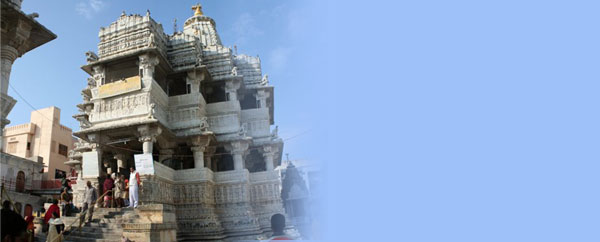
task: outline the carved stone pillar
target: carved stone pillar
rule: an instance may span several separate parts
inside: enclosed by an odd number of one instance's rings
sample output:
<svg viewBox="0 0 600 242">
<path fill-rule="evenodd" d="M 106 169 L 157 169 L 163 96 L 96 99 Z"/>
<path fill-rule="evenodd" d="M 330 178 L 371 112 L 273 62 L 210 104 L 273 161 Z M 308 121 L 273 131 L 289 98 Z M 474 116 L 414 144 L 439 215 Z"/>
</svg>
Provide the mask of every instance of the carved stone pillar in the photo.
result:
<svg viewBox="0 0 600 242">
<path fill-rule="evenodd" d="M 255 96 L 259 103 L 259 108 L 267 108 L 267 102 L 266 102 L 270 95 L 270 93 L 265 90 L 258 90 Z"/>
<path fill-rule="evenodd" d="M 8 45 L 3 45 L 0 52 L 1 56 L 1 61 L 0 65 L 1 69 L 0 84 L 0 149 L 4 148 L 2 140 L 4 127 L 11 122 L 6 118 L 16 103 L 16 100 L 11 97 L 7 94 L 12 66 L 19 54 L 17 50 L 13 47 Z"/>
<path fill-rule="evenodd" d="M 240 83 L 239 81 L 229 80 L 231 81 L 227 81 L 225 87 L 226 97 L 227 95 L 228 99 L 227 101 L 237 101 L 237 91 L 240 87 Z"/>
<path fill-rule="evenodd" d="M 141 78 L 143 84 L 143 88 L 148 88 L 151 86 L 153 78 L 153 74 L 155 70 L 155 66 L 159 63 L 158 58 L 149 54 L 144 54 L 139 56 L 139 62 L 138 60 L 140 78 Z"/>
<path fill-rule="evenodd" d="M 233 157 L 234 166 L 234 170 L 240 170 L 244 169 L 244 161 L 243 157 L 247 150 L 249 146 L 249 141 L 245 140 L 237 140 L 225 145 L 225 149 L 230 152 L 232 153 Z"/>
<path fill-rule="evenodd" d="M 201 135 L 199 136 L 193 137 L 190 141 L 191 150 L 193 151 L 194 159 L 194 166 L 196 169 L 205 167 L 204 158 L 204 153 L 205 149 L 208 145 L 210 142 L 210 136 Z"/>
<path fill-rule="evenodd" d="M 194 162 L 194 168 L 196 169 L 205 167 L 204 166 L 204 153 L 205 147 L 195 146 L 197 147 L 191 147 L 192 152 L 193 150 Z"/>
<path fill-rule="evenodd" d="M 156 142 L 156 137 L 161 134 L 162 130 L 161 128 L 157 127 L 151 127 L 148 125 L 144 125 L 139 127 L 138 126 L 138 131 L 140 134 L 139 141 L 144 143 L 143 144 L 143 153 L 146 154 L 152 154 L 153 150 L 153 143 Z"/>
<path fill-rule="evenodd" d="M 273 146 L 268 145 L 263 147 L 263 155 L 266 166 L 266 170 L 269 171 L 273 171 L 274 169 L 274 154 L 278 152 L 278 148 Z"/>
<path fill-rule="evenodd" d="M 95 81 L 95 86 L 98 87 L 104 84 L 105 82 L 105 69 L 104 67 L 100 65 L 97 65 L 92 67 L 93 74 L 93 78 Z"/>
<path fill-rule="evenodd" d="M 15 48 L 9 45 L 3 45 L 1 49 L 1 78 L 2 78 L 0 86 L 0 90 L 2 94 L 7 94 L 9 81 L 10 79 L 10 75 L 13 63 L 19 55 L 18 50 Z"/>
<path fill-rule="evenodd" d="M 212 156 L 216 151 L 216 147 L 212 146 L 209 146 L 205 147 L 204 156 L 205 154 L 205 166 L 213 171 L 216 171 L 216 161 L 214 161 L 212 160 Z"/>
</svg>

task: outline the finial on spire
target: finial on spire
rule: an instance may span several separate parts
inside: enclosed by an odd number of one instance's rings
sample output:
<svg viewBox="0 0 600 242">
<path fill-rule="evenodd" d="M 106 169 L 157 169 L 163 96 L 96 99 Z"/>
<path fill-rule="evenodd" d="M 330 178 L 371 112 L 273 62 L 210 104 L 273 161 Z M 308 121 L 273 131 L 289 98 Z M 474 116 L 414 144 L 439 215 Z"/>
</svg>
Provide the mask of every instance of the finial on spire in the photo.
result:
<svg viewBox="0 0 600 242">
<path fill-rule="evenodd" d="M 201 4 L 197 3 L 199 4 L 192 6 L 192 10 L 196 11 L 194 12 L 194 16 L 201 16 L 203 15 L 202 8 Z"/>
<path fill-rule="evenodd" d="M 173 23 L 173 30 L 174 28 L 173 32 L 174 34 L 177 33 L 177 20 L 178 19 L 174 18 Z"/>
</svg>

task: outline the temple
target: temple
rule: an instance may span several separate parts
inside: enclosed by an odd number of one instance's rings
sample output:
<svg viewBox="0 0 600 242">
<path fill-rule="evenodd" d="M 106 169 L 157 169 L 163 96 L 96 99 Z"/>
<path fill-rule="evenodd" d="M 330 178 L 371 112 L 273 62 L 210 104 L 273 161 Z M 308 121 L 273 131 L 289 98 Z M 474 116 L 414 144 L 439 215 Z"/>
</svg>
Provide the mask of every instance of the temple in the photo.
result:
<svg viewBox="0 0 600 242">
<path fill-rule="evenodd" d="M 201 5 L 193 6 L 194 15 L 186 20 L 182 31 L 168 35 L 164 33 L 162 25 L 154 21 L 148 12 L 144 15 L 128 15 L 124 13 L 113 23 L 99 30 L 98 53 L 86 52 L 87 62 L 82 68 L 88 74 L 87 85 L 81 92 L 84 101 L 77 106 L 81 112 L 73 117 L 80 122 L 80 130 L 73 134 L 80 138 L 66 163 L 79 171 L 74 193 L 76 205 L 81 206 L 85 181 L 91 181 L 97 186 L 107 174 L 118 173 L 128 175 L 130 167 L 136 164 L 134 155 L 141 154 L 151 155 L 154 161 L 142 174 L 143 184 L 140 191 L 140 208 L 122 213 L 121 225 L 122 235 L 134 241 L 186 241 L 255 239 L 270 232 L 270 217 L 276 213 L 284 213 L 280 194 L 281 182 L 274 168 L 280 164 L 283 141 L 277 136 L 277 128 L 270 129 L 274 122 L 274 91 L 266 75 L 262 74 L 260 58 L 233 53 L 231 49 L 222 45 L 214 20 L 202 13 Z"/>
</svg>

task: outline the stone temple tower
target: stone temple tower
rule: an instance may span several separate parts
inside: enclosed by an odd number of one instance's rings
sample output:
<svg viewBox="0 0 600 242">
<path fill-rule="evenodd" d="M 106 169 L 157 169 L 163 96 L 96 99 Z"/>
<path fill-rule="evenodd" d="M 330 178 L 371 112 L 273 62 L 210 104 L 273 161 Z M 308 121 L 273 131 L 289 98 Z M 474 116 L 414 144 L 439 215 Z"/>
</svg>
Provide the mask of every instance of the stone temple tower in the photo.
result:
<svg viewBox="0 0 600 242">
<path fill-rule="evenodd" d="M 183 31 L 168 35 L 164 33 L 162 25 L 154 21 L 148 12 L 144 15 L 128 15 L 124 13 L 113 23 L 100 29 L 99 36 L 98 53 L 87 52 L 87 64 L 81 68 L 90 75 L 82 92 L 83 102 L 77 106 L 81 112 L 73 117 L 80 122 L 80 130 L 74 133 L 80 138 L 68 164 L 79 170 L 78 186 L 74 188 L 75 202 L 80 204 L 85 181 L 100 183 L 106 174 L 119 173 L 128 176 L 128 167 L 135 166 L 142 174 L 143 184 L 140 191 L 140 208 L 126 213 L 123 218 L 123 235 L 138 241 L 201 240 L 224 240 L 255 239 L 270 232 L 270 217 L 276 213 L 284 213 L 280 196 L 281 183 L 274 168 L 280 164 L 283 142 L 277 135 L 277 128 L 271 129 L 274 122 L 274 89 L 262 72 L 259 58 L 245 55 L 234 55 L 231 49 L 222 45 L 213 19 L 204 15 L 200 6 L 193 6 L 194 15 L 185 22 Z M 152 156 L 153 162 L 136 165 L 136 155 Z"/>
</svg>

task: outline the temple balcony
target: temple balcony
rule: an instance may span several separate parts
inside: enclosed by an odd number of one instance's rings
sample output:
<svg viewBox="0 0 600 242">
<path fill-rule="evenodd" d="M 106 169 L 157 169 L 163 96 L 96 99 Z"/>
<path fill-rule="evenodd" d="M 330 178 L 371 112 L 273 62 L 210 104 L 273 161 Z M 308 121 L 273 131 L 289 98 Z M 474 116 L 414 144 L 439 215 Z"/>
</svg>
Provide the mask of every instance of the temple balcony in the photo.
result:
<svg viewBox="0 0 600 242">
<path fill-rule="evenodd" d="M 206 116 L 206 103 L 203 97 L 198 93 L 190 93 L 187 94 L 169 97 L 169 112 L 168 119 L 169 127 L 174 130 L 183 130 L 183 132 L 187 132 L 191 130 L 200 129 L 204 122 L 202 118 Z"/>
<path fill-rule="evenodd" d="M 262 137 L 270 135 L 270 116 L 268 108 L 257 108 L 255 109 L 249 109 L 241 110 L 241 121 L 245 127 L 248 136 L 257 137 Z"/>
<path fill-rule="evenodd" d="M 167 95 L 156 81 L 152 80 L 150 88 L 142 88 L 140 78 L 136 76 L 122 81 L 112 82 L 93 89 L 92 90 L 92 101 L 95 105 L 89 115 L 89 120 L 92 124 L 93 128 L 110 127 L 117 123 L 121 124 L 129 122 L 145 122 L 149 120 L 158 120 L 164 124 L 168 124 L 168 105 L 169 99 Z"/>
<path fill-rule="evenodd" d="M 241 110 L 239 101 L 235 100 L 233 101 L 228 101 L 222 102 L 210 103 L 206 105 L 206 111 L 208 119 L 209 129 L 217 134 L 222 133 L 232 133 L 240 131 L 240 110 Z"/>
</svg>

